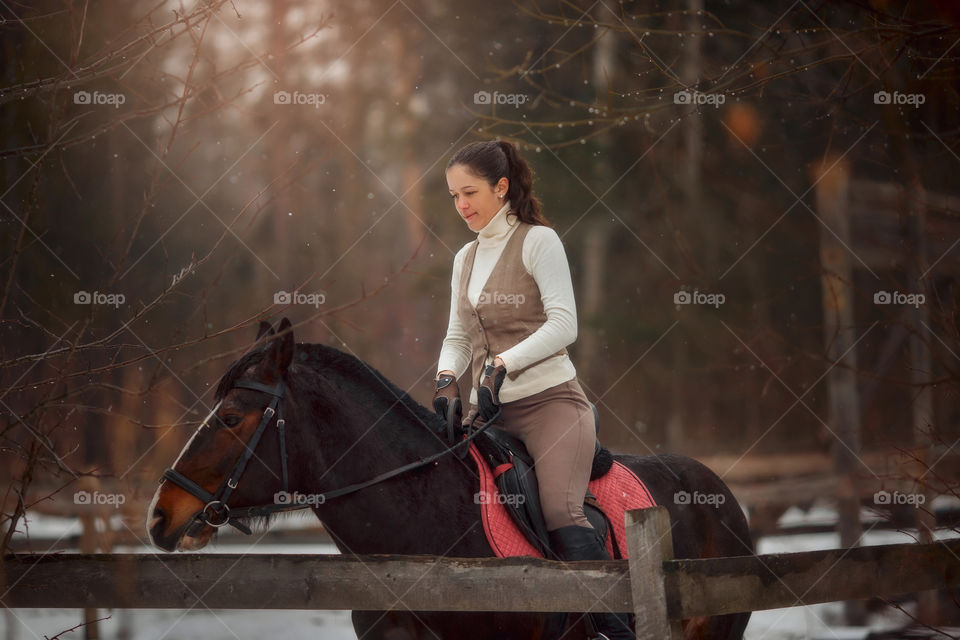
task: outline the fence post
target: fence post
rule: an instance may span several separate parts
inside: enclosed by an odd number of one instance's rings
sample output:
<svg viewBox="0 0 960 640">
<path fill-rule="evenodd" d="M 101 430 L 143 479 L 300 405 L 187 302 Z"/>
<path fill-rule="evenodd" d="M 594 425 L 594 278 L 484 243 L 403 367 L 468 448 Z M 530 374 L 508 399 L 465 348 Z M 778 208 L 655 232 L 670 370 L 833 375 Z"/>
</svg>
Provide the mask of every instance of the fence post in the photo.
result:
<svg viewBox="0 0 960 640">
<path fill-rule="evenodd" d="M 97 542 L 98 534 L 95 523 L 95 515 L 91 514 L 85 514 L 80 516 L 80 520 L 82 525 L 82 531 L 80 541 L 80 549 L 81 553 L 93 553 L 97 551 Z M 84 640 L 99 640 L 101 636 L 97 620 L 97 608 L 93 607 L 88 607 L 83 610 L 83 619 L 84 625 L 83 630 L 84 636 Z M 91 489 L 90 494 L 94 493 Z"/>
<path fill-rule="evenodd" d="M 668 617 L 663 567 L 662 562 L 673 558 L 673 551 L 669 513 L 663 505 L 650 508 L 626 511 L 626 539 L 629 558 L 628 562 L 635 619 L 635 629 L 637 640 L 683 640 L 680 621 L 671 621 Z"/>
</svg>

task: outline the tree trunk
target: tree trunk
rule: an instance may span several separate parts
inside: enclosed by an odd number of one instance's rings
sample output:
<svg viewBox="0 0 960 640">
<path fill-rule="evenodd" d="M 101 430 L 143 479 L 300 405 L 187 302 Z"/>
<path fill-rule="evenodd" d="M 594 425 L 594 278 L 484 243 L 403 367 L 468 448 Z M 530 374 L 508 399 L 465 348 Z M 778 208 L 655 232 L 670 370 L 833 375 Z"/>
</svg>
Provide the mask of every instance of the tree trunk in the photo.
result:
<svg viewBox="0 0 960 640">
<path fill-rule="evenodd" d="M 839 161 L 825 176 L 821 173 L 833 164 L 833 157 L 825 157 L 820 165 L 814 168 L 817 210 L 822 220 L 820 227 L 820 246 L 822 302 L 826 359 L 832 366 L 828 374 L 829 415 L 828 424 L 837 441 L 833 443 L 835 470 L 839 480 L 837 498 L 839 517 L 840 546 L 846 548 L 858 546 L 861 535 L 858 471 L 860 448 L 860 411 L 856 374 L 857 360 L 856 355 L 851 262 L 848 248 L 850 244 L 848 207 L 849 199 L 849 169 L 846 161 Z M 861 626 L 865 619 L 865 611 L 860 601 L 846 601 L 844 607 L 847 624 Z"/>
</svg>

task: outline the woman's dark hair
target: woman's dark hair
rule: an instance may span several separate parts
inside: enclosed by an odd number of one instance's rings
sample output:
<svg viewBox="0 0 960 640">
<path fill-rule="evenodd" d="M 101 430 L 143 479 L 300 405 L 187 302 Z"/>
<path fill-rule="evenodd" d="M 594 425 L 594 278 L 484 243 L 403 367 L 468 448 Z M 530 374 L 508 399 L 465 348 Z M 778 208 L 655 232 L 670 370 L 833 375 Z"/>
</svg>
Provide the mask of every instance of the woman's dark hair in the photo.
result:
<svg viewBox="0 0 960 640">
<path fill-rule="evenodd" d="M 472 173 L 483 179 L 492 187 L 504 176 L 508 179 L 509 184 L 506 196 L 519 220 L 534 225 L 550 226 L 541 212 L 540 202 L 532 193 L 533 174 L 528 164 L 519 155 L 515 146 L 507 141 L 479 141 L 468 144 L 457 151 L 447 164 L 447 170 L 456 165 L 464 165 Z"/>
</svg>

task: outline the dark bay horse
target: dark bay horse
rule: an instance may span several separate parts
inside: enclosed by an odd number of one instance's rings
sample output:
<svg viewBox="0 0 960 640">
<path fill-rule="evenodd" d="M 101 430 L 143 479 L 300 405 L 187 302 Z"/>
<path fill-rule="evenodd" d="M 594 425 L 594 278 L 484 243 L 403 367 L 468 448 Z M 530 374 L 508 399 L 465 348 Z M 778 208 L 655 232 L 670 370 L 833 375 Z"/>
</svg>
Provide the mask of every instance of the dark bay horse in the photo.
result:
<svg viewBox="0 0 960 640">
<path fill-rule="evenodd" d="M 290 323 L 284 318 L 276 330 L 262 322 L 256 348 L 234 362 L 218 383 L 213 410 L 166 474 L 149 508 L 147 528 L 152 543 L 165 551 L 199 549 L 208 543 L 216 526 L 235 516 L 238 529 L 256 518 L 237 517 L 247 506 L 276 504 L 275 494 L 283 490 L 315 495 L 362 482 L 448 448 L 440 435 L 446 423 L 361 360 L 321 344 L 295 344 Z M 424 554 L 453 557 L 493 557 L 474 497 L 478 489 L 476 469 L 470 456 L 443 455 L 429 464 L 311 507 L 343 554 Z M 746 520 L 731 492 L 715 474 L 698 462 L 680 455 L 614 456 L 642 479 L 657 503 L 667 507 L 673 524 L 672 539 L 676 558 L 746 555 L 753 553 Z M 541 639 L 546 617 L 540 614 L 486 612 L 474 613 L 353 611 L 353 623 L 358 637 L 368 640 L 524 640 Z M 740 640 L 750 614 L 736 614 L 683 621 L 687 639 Z M 711 503 L 676 498 L 678 492 L 724 497 Z M 562 637 L 577 640 L 588 637 L 582 619 Z"/>
</svg>

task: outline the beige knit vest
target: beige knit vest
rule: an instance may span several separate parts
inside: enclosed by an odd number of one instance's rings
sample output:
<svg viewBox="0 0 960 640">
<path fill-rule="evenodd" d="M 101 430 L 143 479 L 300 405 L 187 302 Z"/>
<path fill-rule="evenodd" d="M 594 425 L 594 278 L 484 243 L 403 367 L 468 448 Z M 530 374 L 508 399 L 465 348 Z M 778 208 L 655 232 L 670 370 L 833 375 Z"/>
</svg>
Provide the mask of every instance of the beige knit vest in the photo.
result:
<svg viewBox="0 0 960 640">
<path fill-rule="evenodd" d="M 494 356 L 514 346 L 536 331 L 547 319 L 542 303 L 540 291 L 534 278 L 525 269 L 522 259 L 523 242 L 532 225 L 517 220 L 518 227 L 509 238 L 480 294 L 476 308 L 470 303 L 467 293 L 478 244 L 475 240 L 465 254 L 460 279 L 458 306 L 459 319 L 472 341 L 472 387 L 476 387 L 480 382 L 486 360 L 489 356 Z M 520 371 L 508 371 L 507 378 L 513 378 Z M 567 354 L 566 348 L 562 348 L 553 355 Z"/>
</svg>

